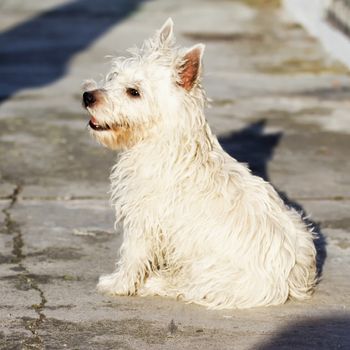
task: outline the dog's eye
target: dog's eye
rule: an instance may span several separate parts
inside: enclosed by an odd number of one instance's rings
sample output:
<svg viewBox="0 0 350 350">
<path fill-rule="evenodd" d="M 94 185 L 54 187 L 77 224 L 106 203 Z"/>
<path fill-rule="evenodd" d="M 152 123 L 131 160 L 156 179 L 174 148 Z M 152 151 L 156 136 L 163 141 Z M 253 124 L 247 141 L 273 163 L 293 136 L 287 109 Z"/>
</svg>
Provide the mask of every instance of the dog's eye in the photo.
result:
<svg viewBox="0 0 350 350">
<path fill-rule="evenodd" d="M 127 90 L 126 91 L 129 96 L 134 97 L 140 97 L 140 95 L 139 91 L 133 88 L 127 88 Z"/>
</svg>

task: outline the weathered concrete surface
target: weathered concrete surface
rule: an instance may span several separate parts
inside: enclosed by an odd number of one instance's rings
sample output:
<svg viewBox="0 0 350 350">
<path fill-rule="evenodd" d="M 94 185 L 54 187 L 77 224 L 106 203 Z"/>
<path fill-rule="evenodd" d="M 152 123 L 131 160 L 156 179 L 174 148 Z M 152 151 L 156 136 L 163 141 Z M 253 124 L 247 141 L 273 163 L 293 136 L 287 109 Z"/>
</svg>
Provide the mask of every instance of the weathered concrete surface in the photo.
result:
<svg viewBox="0 0 350 350">
<path fill-rule="evenodd" d="M 350 235 L 350 176 L 349 148 L 350 142 L 349 103 L 350 79 L 347 69 L 327 55 L 317 42 L 278 8 L 278 1 L 183 1 L 121 2 L 104 0 L 99 8 L 90 0 L 70 2 L 54 0 L 33 4 L 20 0 L 12 0 L 1 3 L 0 20 L 0 53 L 8 58 L 0 63 L 2 104 L 0 108 L 0 281 L 0 349 L 290 349 L 346 349 L 350 347 Z M 114 214 L 108 203 L 108 174 L 116 155 L 94 144 L 85 130 L 86 118 L 80 106 L 80 84 L 83 79 L 98 76 L 108 68 L 104 56 L 112 53 L 123 54 L 125 49 L 151 34 L 169 15 L 174 18 L 179 43 L 189 45 L 199 41 L 206 44 L 205 67 L 205 85 L 213 103 L 206 115 L 227 151 L 240 160 L 249 163 L 254 172 L 270 180 L 293 205 L 303 209 L 320 228 L 319 253 L 322 279 L 312 299 L 304 303 L 289 302 L 284 306 L 237 311 L 209 311 L 197 306 L 160 298 L 108 298 L 94 292 L 98 275 L 112 270 L 122 234 L 113 232 Z M 29 73 L 40 71 L 34 50 L 38 43 L 47 63 L 41 73 L 44 77 L 32 79 Z M 70 52 L 55 58 L 53 53 L 63 51 L 68 44 Z M 115 3 L 120 5 L 121 12 L 116 13 Z M 72 24 L 76 35 L 69 35 Z M 18 51 L 22 56 L 11 61 Z M 52 9 L 48 17 L 43 12 Z M 74 16 L 80 16 L 75 25 Z"/>
</svg>

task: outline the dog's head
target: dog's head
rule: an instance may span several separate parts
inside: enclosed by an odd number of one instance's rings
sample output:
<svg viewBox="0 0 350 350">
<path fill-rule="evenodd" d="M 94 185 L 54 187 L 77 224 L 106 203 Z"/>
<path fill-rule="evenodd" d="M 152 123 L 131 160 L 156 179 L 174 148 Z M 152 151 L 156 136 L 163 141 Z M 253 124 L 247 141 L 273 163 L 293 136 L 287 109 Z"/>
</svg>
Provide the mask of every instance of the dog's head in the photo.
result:
<svg viewBox="0 0 350 350">
<path fill-rule="evenodd" d="M 152 39 L 145 41 L 141 49 L 133 49 L 129 58 L 113 58 L 111 69 L 104 80 L 99 83 L 89 81 L 84 84 L 83 104 L 90 116 L 89 127 L 93 136 L 101 143 L 111 149 L 127 149 L 141 141 L 163 132 L 168 132 L 172 130 L 179 130 L 190 127 L 197 118 L 195 110 L 199 108 L 203 110 L 204 94 L 200 84 L 201 70 L 201 59 L 205 45 L 199 44 L 189 49 L 179 49 L 174 46 L 173 21 L 169 18 Z M 193 121 L 189 120 L 188 113 L 193 114 Z"/>
</svg>

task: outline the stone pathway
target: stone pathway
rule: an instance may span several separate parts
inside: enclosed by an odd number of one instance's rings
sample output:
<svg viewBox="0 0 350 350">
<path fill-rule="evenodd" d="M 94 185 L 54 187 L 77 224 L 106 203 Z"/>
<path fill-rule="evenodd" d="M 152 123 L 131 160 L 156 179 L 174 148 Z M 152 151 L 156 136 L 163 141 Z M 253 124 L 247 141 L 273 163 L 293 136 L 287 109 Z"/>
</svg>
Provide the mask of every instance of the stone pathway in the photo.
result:
<svg viewBox="0 0 350 350">
<path fill-rule="evenodd" d="M 186 1 L 156 0 L 151 2 L 102 0 L 97 3 L 91 0 L 29 2 L 22 0 L 2 1 L 0 8 L 0 186 L 0 349 L 310 349 L 350 349 L 350 303 L 350 173 L 349 72 L 345 67 L 331 59 L 317 42 L 281 10 L 278 0 L 202 0 Z M 226 150 L 239 160 L 248 163 L 253 171 L 269 180 L 293 205 L 305 211 L 320 230 L 319 257 L 322 279 L 312 299 L 304 303 L 290 302 L 283 306 L 236 311 L 209 311 L 198 306 L 160 298 L 104 297 L 95 292 L 98 275 L 113 270 L 116 253 L 121 241 L 121 233 L 113 230 L 114 214 L 108 203 L 108 176 L 116 154 L 97 146 L 86 131 L 87 118 L 80 105 L 82 79 L 98 76 L 108 68 L 107 54 L 121 55 L 128 48 L 152 34 L 169 16 L 173 17 L 178 42 L 188 46 L 198 42 L 205 43 L 205 85 L 213 107 L 207 110 L 207 118 Z"/>
</svg>

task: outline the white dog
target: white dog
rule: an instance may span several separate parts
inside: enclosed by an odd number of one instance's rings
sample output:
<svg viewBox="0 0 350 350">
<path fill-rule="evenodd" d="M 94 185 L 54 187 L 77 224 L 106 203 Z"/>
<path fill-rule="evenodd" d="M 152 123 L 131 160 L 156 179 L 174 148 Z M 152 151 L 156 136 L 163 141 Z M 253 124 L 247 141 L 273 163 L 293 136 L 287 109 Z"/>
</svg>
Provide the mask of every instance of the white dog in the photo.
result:
<svg viewBox="0 0 350 350">
<path fill-rule="evenodd" d="M 297 212 L 285 206 L 272 186 L 260 178 L 252 175 L 245 165 L 239 163 L 224 151 L 211 131 L 203 113 L 205 95 L 200 83 L 204 47 L 201 43 L 186 50 L 174 47 L 173 22 L 169 18 L 152 39 L 145 41 L 141 49 L 132 49 L 130 58 L 115 58 L 109 75 L 100 84 L 90 81 L 85 85 L 84 104 L 91 117 L 89 125 L 93 136 L 102 144 L 112 149 L 120 149 L 119 158 L 111 174 L 112 200 L 116 210 L 117 223 L 122 223 L 124 238 L 115 272 L 101 277 L 98 284 L 98 290 L 113 295 L 156 295 L 178 298 L 214 309 L 243 308 L 284 303 L 289 298 L 304 299 L 312 293 L 316 279 L 315 248 L 312 235 Z"/>
</svg>

